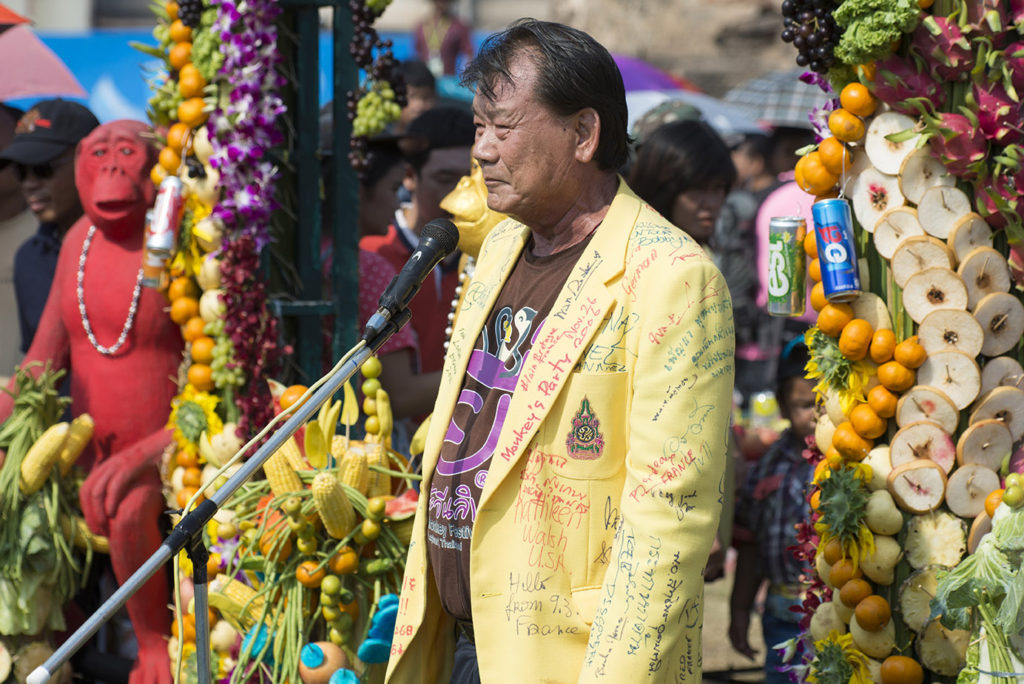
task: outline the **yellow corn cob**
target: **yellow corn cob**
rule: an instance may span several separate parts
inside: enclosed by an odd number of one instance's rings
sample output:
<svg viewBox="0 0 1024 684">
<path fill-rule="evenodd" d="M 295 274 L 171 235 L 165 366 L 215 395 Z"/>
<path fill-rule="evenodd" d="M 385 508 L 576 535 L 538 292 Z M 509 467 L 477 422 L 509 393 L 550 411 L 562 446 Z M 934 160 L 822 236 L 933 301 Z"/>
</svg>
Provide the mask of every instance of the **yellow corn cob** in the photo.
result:
<svg viewBox="0 0 1024 684">
<path fill-rule="evenodd" d="M 269 457 L 263 465 L 264 472 L 272 492 L 275 497 L 303 490 L 302 482 L 294 469 L 279 450 Z"/>
<path fill-rule="evenodd" d="M 290 436 L 277 451 L 274 455 L 281 455 L 294 471 L 309 469 L 309 466 L 300 451 L 294 436 Z"/>
<path fill-rule="evenodd" d="M 244 632 L 252 627 L 263 613 L 266 598 L 247 585 L 223 574 L 218 574 L 216 579 L 219 584 L 219 589 L 209 593 L 210 605 L 220 610 L 224 617 L 230 617 L 231 621 L 244 628 L 238 631 Z"/>
<path fill-rule="evenodd" d="M 70 428 L 68 422 L 59 422 L 48 428 L 31 447 L 21 463 L 20 472 L 20 489 L 24 494 L 29 495 L 38 491 L 49 476 L 60 455 L 61 450 Z"/>
<path fill-rule="evenodd" d="M 311 486 L 312 495 L 326 532 L 333 538 L 340 539 L 346 536 L 355 525 L 356 515 L 353 507 L 341 484 L 334 475 L 328 472 L 320 472 L 315 476 Z"/>
<path fill-rule="evenodd" d="M 92 436 L 94 429 L 94 421 L 88 413 L 83 413 L 72 420 L 66 439 L 62 446 L 59 457 L 60 470 L 61 476 L 66 476 Z"/>
<path fill-rule="evenodd" d="M 330 451 L 335 460 L 336 464 L 341 464 L 344 460 L 349 442 L 344 436 L 337 435 L 333 437 L 330 443 Z"/>
<path fill-rule="evenodd" d="M 61 516 L 60 520 L 65 536 L 73 539 L 74 546 L 81 549 L 92 548 L 93 551 L 110 554 L 109 538 L 97 535 L 92 532 L 83 518 L 76 516 Z"/>
<path fill-rule="evenodd" d="M 338 477 L 341 482 L 366 495 L 368 490 L 369 476 L 367 448 L 373 448 L 369 445 L 358 446 L 353 444 L 346 452 L 340 468 Z"/>
<path fill-rule="evenodd" d="M 388 474 L 375 471 L 368 469 L 368 483 L 366 495 L 368 499 L 377 496 L 387 495 L 391 493 L 391 478 Z M 389 460 L 386 447 L 382 444 L 368 445 L 369 454 L 367 459 L 368 465 L 375 465 L 387 468 L 389 467 Z"/>
</svg>

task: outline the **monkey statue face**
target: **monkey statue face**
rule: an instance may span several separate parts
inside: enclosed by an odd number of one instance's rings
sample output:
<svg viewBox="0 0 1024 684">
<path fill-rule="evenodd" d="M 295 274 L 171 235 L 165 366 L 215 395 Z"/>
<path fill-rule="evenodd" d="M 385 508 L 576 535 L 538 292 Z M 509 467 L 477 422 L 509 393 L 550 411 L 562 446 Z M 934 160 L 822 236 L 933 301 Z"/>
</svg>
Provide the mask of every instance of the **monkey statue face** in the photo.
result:
<svg viewBox="0 0 1024 684">
<path fill-rule="evenodd" d="M 462 252 L 474 257 L 478 256 L 481 245 L 489 231 L 508 216 L 487 207 L 487 191 L 483 178 L 481 169 L 476 159 L 472 159 L 470 175 L 461 178 L 454 189 L 442 199 L 440 207 L 453 215 L 453 220 L 460 233 L 459 248 Z"/>
<path fill-rule="evenodd" d="M 101 125 L 80 142 L 76 159 L 76 183 L 85 214 L 93 224 L 112 239 L 122 239 L 134 235 L 142 236 L 145 228 L 145 213 L 153 203 L 156 192 L 148 173 L 156 160 L 156 150 L 141 137 L 149 131 L 148 126 L 138 121 L 121 120 Z"/>
</svg>

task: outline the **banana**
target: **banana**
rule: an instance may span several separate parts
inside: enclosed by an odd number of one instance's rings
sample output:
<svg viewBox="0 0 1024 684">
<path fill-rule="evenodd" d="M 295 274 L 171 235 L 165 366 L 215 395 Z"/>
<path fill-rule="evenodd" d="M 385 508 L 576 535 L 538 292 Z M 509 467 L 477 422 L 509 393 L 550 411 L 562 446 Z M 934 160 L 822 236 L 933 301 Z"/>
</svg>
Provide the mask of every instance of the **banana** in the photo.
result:
<svg viewBox="0 0 1024 684">
<path fill-rule="evenodd" d="M 318 417 L 318 424 L 323 435 L 325 444 L 331 444 L 336 431 L 336 427 L 341 411 L 342 405 L 341 401 L 336 401 L 332 402 L 325 402 Z"/>
<path fill-rule="evenodd" d="M 219 468 L 223 466 L 216 451 L 213 448 L 206 430 L 201 432 L 198 442 L 198 449 L 201 456 L 205 459 L 207 463 L 211 464 Z"/>
<path fill-rule="evenodd" d="M 425 449 L 425 441 L 432 415 L 432 413 L 422 422 L 413 435 L 410 442 L 410 456 L 416 456 L 422 454 Z"/>
<path fill-rule="evenodd" d="M 379 422 L 379 428 L 377 433 L 378 441 L 386 448 L 390 448 L 392 433 L 394 425 L 392 410 L 388 393 L 383 389 L 378 389 L 376 396 L 376 403 L 377 415 Z"/>
<path fill-rule="evenodd" d="M 317 469 L 321 469 L 327 467 L 327 448 L 323 433 L 319 425 L 316 421 L 311 421 L 305 425 L 305 436 L 304 440 L 305 456 L 310 465 Z"/>
</svg>

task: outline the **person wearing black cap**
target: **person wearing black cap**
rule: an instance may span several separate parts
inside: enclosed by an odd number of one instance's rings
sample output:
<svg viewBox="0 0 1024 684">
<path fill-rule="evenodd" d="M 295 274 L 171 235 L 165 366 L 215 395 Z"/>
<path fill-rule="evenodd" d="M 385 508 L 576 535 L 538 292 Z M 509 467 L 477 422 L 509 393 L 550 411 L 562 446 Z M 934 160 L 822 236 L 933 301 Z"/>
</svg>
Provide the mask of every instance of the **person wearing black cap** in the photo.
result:
<svg viewBox="0 0 1024 684">
<path fill-rule="evenodd" d="M 28 209 L 13 169 L 9 166 L 0 169 L 0 384 L 4 384 L 21 359 L 18 313 L 14 288 L 14 257 L 18 247 L 35 233 L 37 223 L 33 214 Z M 16 124 L 25 112 L 6 105 L 0 105 L 0 149 L 7 146 L 13 139 Z"/>
<path fill-rule="evenodd" d="M 39 221 L 38 231 L 17 250 L 14 267 L 14 280 L 22 342 L 21 351 L 26 352 L 31 344 L 49 293 L 63 236 L 83 213 L 75 183 L 74 163 L 76 146 L 100 123 L 86 107 L 70 101 L 56 99 L 40 102 L 29 109 L 18 122 L 12 142 L 0 151 L 0 165 L 12 164 L 26 202 Z"/>
<path fill-rule="evenodd" d="M 761 620 L 766 647 L 765 662 L 765 681 L 769 684 L 782 684 L 789 681 L 787 674 L 777 671 L 783 660 L 773 647 L 799 634 L 799 615 L 790 609 L 802 601 L 801 564 L 788 549 L 797 544 L 795 526 L 811 514 L 805 491 L 812 478 L 813 468 L 802 455 L 807 437 L 813 435 L 816 423 L 814 383 L 804 377 L 809 354 L 801 336 L 793 339 L 783 348 L 778 364 L 776 391 L 782 417 L 790 420 L 790 425 L 751 468 L 737 497 L 733 541 L 737 554 L 734 584 L 730 602 L 729 639 L 736 650 L 752 660 L 755 654 L 748 641 L 749 622 L 755 598 L 762 583 L 768 582 L 768 589 Z"/>
</svg>

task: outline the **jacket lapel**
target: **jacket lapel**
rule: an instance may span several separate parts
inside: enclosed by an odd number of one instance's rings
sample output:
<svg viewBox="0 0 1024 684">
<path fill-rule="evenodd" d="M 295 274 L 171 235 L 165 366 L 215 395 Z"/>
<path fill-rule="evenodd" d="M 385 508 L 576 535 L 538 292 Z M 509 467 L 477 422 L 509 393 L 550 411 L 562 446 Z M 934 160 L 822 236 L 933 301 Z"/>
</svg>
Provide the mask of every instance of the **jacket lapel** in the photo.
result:
<svg viewBox="0 0 1024 684">
<path fill-rule="evenodd" d="M 465 374 L 473 349 L 490 312 L 504 284 L 516 263 L 529 235 L 529 230 L 518 222 L 507 220 L 495 228 L 493 234 L 487 238 L 488 243 L 476 268 L 474 278 L 470 281 L 459 315 L 455 320 L 443 369 L 443 376 L 425 444 L 423 473 L 432 473 L 438 459 L 442 443 L 449 426 L 451 416 L 461 391 Z"/>
<path fill-rule="evenodd" d="M 538 337 L 524 363 L 490 466 L 479 506 L 483 508 L 495 488 L 509 474 L 547 416 L 574 367 L 596 333 L 615 300 L 607 285 L 620 276 L 624 268 L 626 243 L 641 206 L 640 201 L 620 179 L 619 190 L 606 216 L 567 279 L 542 326 Z"/>
</svg>

